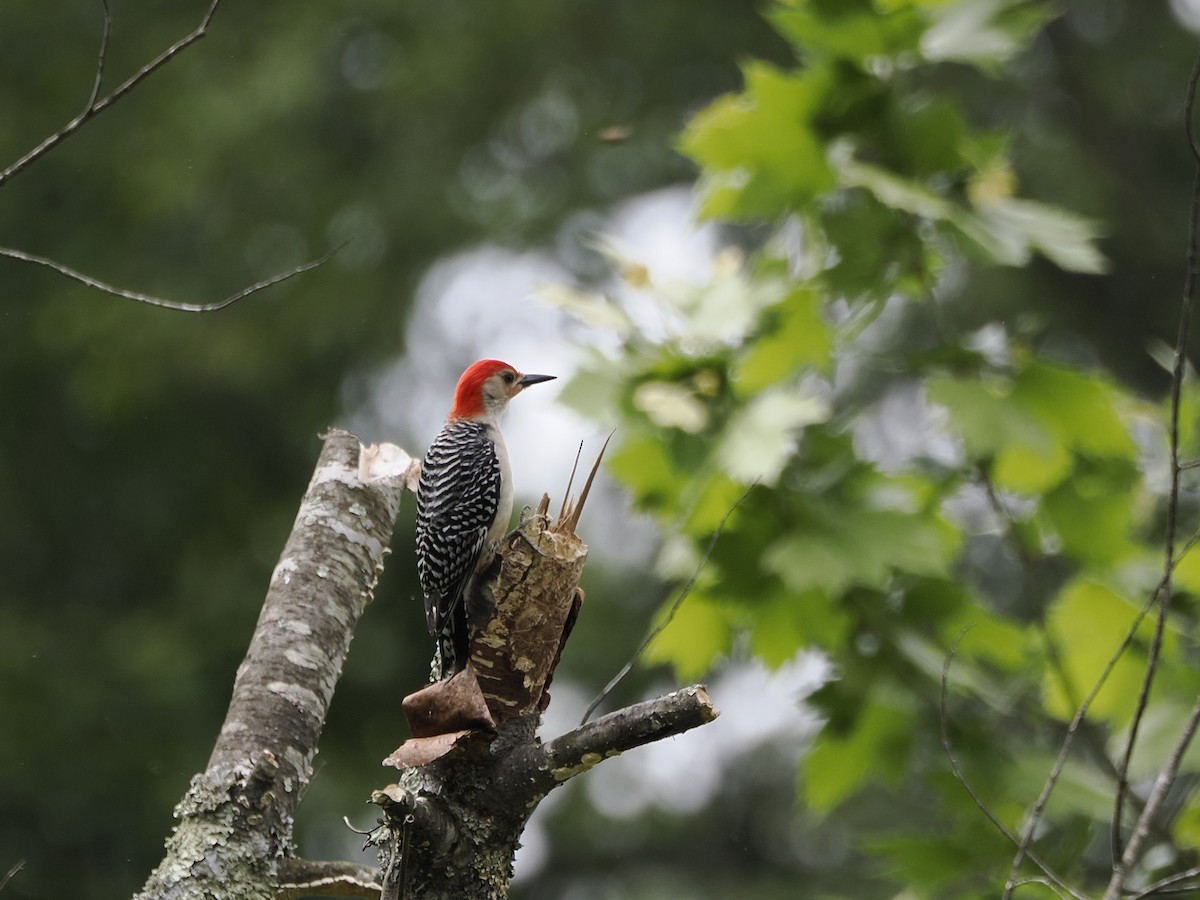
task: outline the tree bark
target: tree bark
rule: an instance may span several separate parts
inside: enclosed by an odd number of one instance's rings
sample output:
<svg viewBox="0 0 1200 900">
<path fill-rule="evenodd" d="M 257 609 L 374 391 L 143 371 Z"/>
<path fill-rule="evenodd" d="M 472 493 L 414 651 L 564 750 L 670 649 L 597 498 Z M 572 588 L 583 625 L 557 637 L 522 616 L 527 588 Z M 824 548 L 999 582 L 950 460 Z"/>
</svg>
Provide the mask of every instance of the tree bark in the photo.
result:
<svg viewBox="0 0 1200 900">
<path fill-rule="evenodd" d="M 239 667 L 228 712 L 205 770 L 195 776 L 174 813 L 178 823 L 167 842 L 165 856 L 146 883 L 137 900 L 172 900 L 176 898 L 271 899 L 279 888 L 279 866 L 291 858 L 293 817 L 301 792 L 310 780 L 321 729 L 357 622 L 368 602 L 385 559 L 411 460 L 397 448 L 386 458 L 361 452 L 357 437 L 337 429 L 324 436 L 325 446 L 270 584 L 245 660 Z"/>
<path fill-rule="evenodd" d="M 174 813 L 178 822 L 167 842 L 165 856 L 134 900 L 292 900 L 306 896 L 494 900 L 506 897 L 515 850 L 530 813 L 549 791 L 608 757 L 711 721 L 717 714 L 704 688 L 699 685 L 610 714 L 545 744 L 535 736 L 553 673 L 584 602 L 578 583 L 588 550 L 573 532 L 583 503 L 565 507 L 553 525 L 546 513 L 548 500 L 508 539 L 475 598 L 471 664 L 464 673 L 420 690 L 405 701 L 414 736 L 385 761 L 400 768 L 399 781 L 373 793 L 384 815 L 368 841 L 378 846 L 382 867 L 298 859 L 293 853 L 292 826 L 300 795 L 310 779 L 320 734 L 351 638 L 383 566 L 403 491 L 414 489 L 420 465 L 394 445 L 363 448 L 352 433 L 331 431 L 271 582 L 247 655 L 238 670 L 229 709 L 206 768 L 196 776 Z"/>
</svg>

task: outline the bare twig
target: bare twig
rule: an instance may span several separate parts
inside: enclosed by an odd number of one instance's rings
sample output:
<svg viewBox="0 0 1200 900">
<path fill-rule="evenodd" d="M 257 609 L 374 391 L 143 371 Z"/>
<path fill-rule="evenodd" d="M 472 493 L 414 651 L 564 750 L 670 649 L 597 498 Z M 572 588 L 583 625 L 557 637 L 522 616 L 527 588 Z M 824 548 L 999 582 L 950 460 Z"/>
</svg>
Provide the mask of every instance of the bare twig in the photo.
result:
<svg viewBox="0 0 1200 900">
<path fill-rule="evenodd" d="M 1079 705 L 1069 724 L 1058 754 L 1041 792 L 1031 809 L 1013 860 L 1003 896 L 1004 900 L 1008 900 L 1017 885 L 1017 874 L 1024 859 L 1028 856 L 1033 837 L 1044 813 L 1045 808 L 1069 757 L 1075 737 L 1086 718 L 1091 705 L 1111 674 L 1118 662 L 1130 645 L 1142 621 L 1156 602 L 1158 595 L 1156 590 L 1150 600 L 1141 608 L 1128 628 L 1119 645 L 1109 657 L 1104 667 L 1084 699 Z"/>
<path fill-rule="evenodd" d="M 1105 900 L 1117 900 L 1123 893 L 1125 879 L 1137 860 L 1154 821 L 1176 779 L 1183 758 L 1200 724 L 1200 696 L 1198 696 L 1181 734 L 1172 750 L 1171 754 L 1158 776 L 1144 807 L 1132 831 L 1123 856 L 1114 866 L 1113 876 L 1104 896 Z"/>
<path fill-rule="evenodd" d="M 42 266 L 93 289 L 117 297 L 171 310 L 202 313 L 221 310 L 246 297 L 320 266 L 345 246 L 344 242 L 317 259 L 304 263 L 251 285 L 221 300 L 206 304 L 198 304 L 179 302 L 121 288 L 108 284 L 51 259 L 12 248 L 0 247 L 0 256 Z"/>
<path fill-rule="evenodd" d="M 759 482 L 755 480 L 725 513 L 715 529 L 705 552 L 691 576 L 674 601 L 663 620 L 646 635 L 631 657 L 621 669 L 608 683 L 586 709 L 580 722 L 581 726 L 585 724 L 599 705 L 603 702 L 620 681 L 632 670 L 651 643 L 669 624 L 680 607 L 693 588 L 698 577 L 711 556 L 725 525 L 732 514 Z"/>
<path fill-rule="evenodd" d="M 109 0 L 101 0 L 103 16 L 101 39 L 93 85 L 85 110 L 93 108 L 98 100 L 102 85 L 112 22 Z"/>
<path fill-rule="evenodd" d="M 1113 853 L 1113 874 L 1104 897 L 1113 899 L 1121 894 L 1130 868 L 1136 861 L 1149 826 L 1150 803 L 1143 811 L 1134 830 L 1142 835 L 1135 847 L 1132 835 L 1129 847 L 1121 848 L 1121 819 L 1128 788 L 1128 772 L 1158 666 L 1170 604 L 1172 572 L 1174 568 L 1180 486 L 1180 413 L 1183 385 L 1187 366 L 1186 355 L 1194 306 L 1197 276 L 1200 271 L 1198 240 L 1200 221 L 1200 144 L 1195 133 L 1193 122 L 1197 84 L 1200 79 L 1200 55 L 1194 63 L 1189 79 L 1184 108 L 1185 133 L 1196 165 L 1190 205 L 1185 278 L 1182 295 L 1171 387 L 1169 443 L 1171 478 L 1167 502 L 1163 575 L 1156 595 L 1158 606 L 1154 636 L 1149 647 L 1145 672 L 1121 761 L 1118 768 L 1119 780 L 1114 806 L 1111 840 Z"/>
<path fill-rule="evenodd" d="M 26 861 L 22 859 L 16 862 L 5 874 L 0 880 L 0 890 L 2 890 L 9 882 L 25 865 Z"/>
<path fill-rule="evenodd" d="M 991 810 L 966 776 L 949 737 L 948 696 L 949 672 L 959 644 L 970 627 L 961 631 L 951 646 L 943 662 L 940 697 L 940 722 L 941 742 L 954 776 L 977 807 L 999 833 L 1015 846 L 1020 846 L 1022 842 Z M 1039 868 L 1047 880 L 1067 895 L 1078 900 L 1088 900 L 1057 875 L 1039 855 L 1026 846 L 1022 858 L 1030 861 Z M 1010 885 L 1006 886 L 1006 896 L 1010 895 L 1014 879 L 1010 879 Z M 1029 879 L 1020 879 L 1016 884 L 1027 883 Z"/>
<path fill-rule="evenodd" d="M 1154 896 L 1163 896 L 1190 893 L 1194 893 L 1198 887 L 1194 879 L 1200 878 L 1200 868 L 1191 868 L 1156 881 L 1148 885 L 1137 893 L 1132 895 L 1131 900 L 1142 900 Z"/>
<path fill-rule="evenodd" d="M 1047 878 L 1034 876 L 1021 879 L 1016 886 L 1035 885 L 1039 885 L 1045 888 L 1059 898 L 1066 898 L 1068 895 L 1058 888 Z"/>
<path fill-rule="evenodd" d="M 77 131 L 88 121 L 121 99 L 140 83 L 171 60 L 182 51 L 204 37 L 221 0 L 212 0 L 197 27 L 190 33 L 173 44 L 105 96 L 100 97 L 109 36 L 111 29 L 111 16 L 107 0 L 101 0 L 104 11 L 104 22 L 96 72 L 90 97 L 83 110 L 60 129 L 47 137 L 27 153 L 0 172 L 0 187 Z"/>
</svg>

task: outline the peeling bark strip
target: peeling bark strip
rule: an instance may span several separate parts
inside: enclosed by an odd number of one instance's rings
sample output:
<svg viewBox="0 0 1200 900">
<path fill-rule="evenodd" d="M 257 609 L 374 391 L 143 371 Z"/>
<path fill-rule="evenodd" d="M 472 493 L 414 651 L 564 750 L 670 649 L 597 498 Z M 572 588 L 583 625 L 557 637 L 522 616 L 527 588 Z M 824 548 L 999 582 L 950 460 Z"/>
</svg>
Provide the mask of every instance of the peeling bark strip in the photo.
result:
<svg viewBox="0 0 1200 900">
<path fill-rule="evenodd" d="M 360 468 L 360 443 L 354 435 L 337 429 L 324 436 L 325 446 L 276 569 L 246 656 L 239 667 L 228 712 L 205 771 L 197 775 L 174 813 L 179 823 L 167 843 L 167 853 L 137 898 L 271 898 L 276 895 L 280 865 L 291 857 L 293 816 L 302 788 L 308 783 L 321 729 L 355 628 L 382 568 L 409 467 L 407 455 L 391 456 L 383 466 L 378 453 L 370 455 L 375 469 Z"/>
</svg>

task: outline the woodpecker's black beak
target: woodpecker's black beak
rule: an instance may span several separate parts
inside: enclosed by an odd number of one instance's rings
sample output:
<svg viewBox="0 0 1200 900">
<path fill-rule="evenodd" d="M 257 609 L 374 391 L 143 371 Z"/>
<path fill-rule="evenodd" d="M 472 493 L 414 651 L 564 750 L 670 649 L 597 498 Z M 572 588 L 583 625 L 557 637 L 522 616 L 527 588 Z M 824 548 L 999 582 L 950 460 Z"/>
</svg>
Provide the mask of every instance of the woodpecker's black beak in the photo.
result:
<svg viewBox="0 0 1200 900">
<path fill-rule="evenodd" d="M 556 376 L 552 375 L 536 374 L 524 374 L 517 383 L 523 388 L 535 384 L 551 380 L 555 380 Z"/>
</svg>

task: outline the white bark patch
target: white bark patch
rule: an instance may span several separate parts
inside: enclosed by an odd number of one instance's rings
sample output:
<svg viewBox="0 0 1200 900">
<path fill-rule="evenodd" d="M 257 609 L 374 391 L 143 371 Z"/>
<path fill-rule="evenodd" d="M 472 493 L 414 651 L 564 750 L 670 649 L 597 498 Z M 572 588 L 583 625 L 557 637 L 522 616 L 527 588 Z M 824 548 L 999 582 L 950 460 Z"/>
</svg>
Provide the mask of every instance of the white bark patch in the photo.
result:
<svg viewBox="0 0 1200 900">
<path fill-rule="evenodd" d="M 285 759 L 293 768 L 296 772 L 300 773 L 302 779 L 307 780 L 310 761 L 299 749 L 291 744 L 284 748 L 283 754 Z"/>
<path fill-rule="evenodd" d="M 317 485 L 333 482 L 343 483 L 349 486 L 356 486 L 360 484 L 355 472 L 341 463 L 335 462 L 320 466 L 314 472 L 310 485 L 310 490 Z"/>
<path fill-rule="evenodd" d="M 308 636 L 312 634 L 312 629 L 306 622 L 295 619 L 287 619 L 279 622 L 278 625 L 281 629 L 300 636 Z"/>
<path fill-rule="evenodd" d="M 354 544 L 366 546 L 372 557 L 377 558 L 382 551 L 383 546 L 379 540 L 359 530 L 347 527 L 345 523 L 336 518 L 330 518 L 324 523 L 330 530 Z"/>
<path fill-rule="evenodd" d="M 287 700 L 307 715 L 314 716 L 321 716 L 322 705 L 319 698 L 311 691 L 294 683 L 274 681 L 267 684 L 267 689 L 271 692 L 276 694 Z"/>
<path fill-rule="evenodd" d="M 292 573 L 298 571 L 299 565 L 295 557 L 290 556 L 279 561 L 272 574 L 271 579 L 272 584 L 281 579 L 283 584 L 290 584 Z"/>
<path fill-rule="evenodd" d="M 311 643 L 299 643 L 294 646 L 287 648 L 284 653 L 286 659 L 291 663 L 299 667 L 311 670 L 317 670 L 326 657 L 319 647 Z"/>
</svg>

